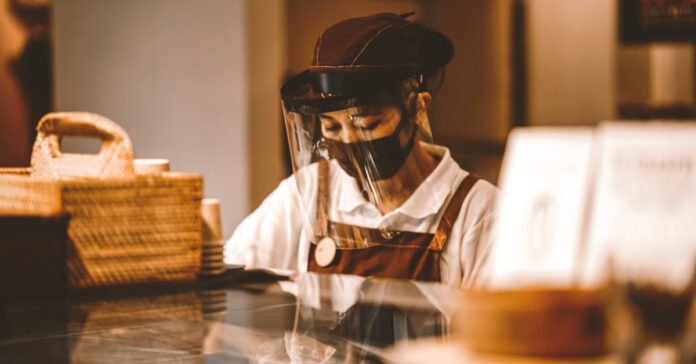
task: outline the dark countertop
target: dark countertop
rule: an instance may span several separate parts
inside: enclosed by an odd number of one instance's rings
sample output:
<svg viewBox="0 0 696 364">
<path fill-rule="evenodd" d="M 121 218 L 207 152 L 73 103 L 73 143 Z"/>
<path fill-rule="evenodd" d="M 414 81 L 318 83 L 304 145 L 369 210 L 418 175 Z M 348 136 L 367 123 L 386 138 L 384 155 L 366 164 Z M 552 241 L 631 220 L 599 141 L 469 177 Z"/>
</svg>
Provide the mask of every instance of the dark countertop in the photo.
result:
<svg viewBox="0 0 696 364">
<path fill-rule="evenodd" d="M 261 271 L 236 271 L 190 283 L 94 290 L 73 293 L 67 297 L 7 303 L 0 304 L 0 363 L 215 363 L 290 362 L 290 356 L 302 361 L 353 362 L 361 359 L 370 362 L 384 362 L 381 350 L 397 341 L 423 336 L 437 336 L 447 333 L 438 310 L 431 306 L 425 308 L 414 285 L 395 282 L 361 284 L 347 288 L 334 283 L 333 294 L 355 290 L 358 302 L 342 312 L 336 311 L 330 303 L 331 285 L 324 287 L 315 280 L 304 287 L 297 282 L 299 297 L 308 294 L 318 300 L 305 302 L 280 288 L 283 278 Z M 396 304 L 403 293 L 406 302 L 421 302 L 416 308 L 399 308 Z M 389 295 L 389 303 L 380 304 L 380 293 Z M 321 292 L 313 296 L 315 289 Z"/>
<path fill-rule="evenodd" d="M 0 304 L 0 363 L 82 363 L 225 362 L 247 362 L 247 355 L 229 344 L 237 335 L 233 333 L 226 339 L 227 326 L 270 335 L 281 335 L 292 328 L 296 304 L 295 296 L 281 291 L 276 282 L 279 278 L 263 272 L 235 272 L 184 284 L 173 284 L 157 286 L 94 290 L 72 294 L 68 297 Z"/>
</svg>

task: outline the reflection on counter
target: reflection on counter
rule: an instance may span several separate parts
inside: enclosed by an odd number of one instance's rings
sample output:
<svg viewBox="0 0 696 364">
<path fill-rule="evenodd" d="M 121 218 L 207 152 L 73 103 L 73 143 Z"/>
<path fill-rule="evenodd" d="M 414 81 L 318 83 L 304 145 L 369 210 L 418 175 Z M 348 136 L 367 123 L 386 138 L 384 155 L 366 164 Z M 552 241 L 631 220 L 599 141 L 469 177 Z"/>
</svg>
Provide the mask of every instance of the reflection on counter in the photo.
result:
<svg viewBox="0 0 696 364">
<path fill-rule="evenodd" d="M 268 278 L 259 279 L 257 274 L 247 274 L 243 284 L 239 284 L 237 276 L 231 274 L 214 284 L 209 281 L 203 281 L 193 285 L 173 287 L 155 287 L 137 292 L 125 290 L 76 295 L 67 300 L 54 300 L 41 303 L 21 302 L 0 305 L 0 362 L 95 363 L 112 363 L 229 362 L 229 358 L 247 358 L 248 348 L 235 348 L 235 344 L 245 339 L 238 332 L 279 332 L 279 336 L 292 329 L 295 306 L 295 299 L 274 285 L 269 285 Z M 231 278 L 241 288 L 231 289 L 223 280 Z"/>
<path fill-rule="evenodd" d="M 70 358 L 71 362 L 103 362 L 120 363 L 136 361 L 149 362 L 164 361 L 176 359 L 201 356 L 208 323 L 203 318 L 203 306 L 200 297 L 195 292 L 142 298 L 137 298 L 79 304 L 70 308 L 70 321 L 67 332 L 80 332 L 79 336 L 74 338 L 71 343 Z"/>
<path fill-rule="evenodd" d="M 211 280 L 177 288 L 101 293 L 39 303 L 13 303 L 0 306 L 0 362 L 103 363 L 157 362 L 226 363 L 244 362 L 275 363 L 422 363 L 425 356 L 433 362 L 512 363 L 552 363 L 690 362 L 696 359 L 696 332 L 690 296 L 667 300 L 661 295 L 619 285 L 612 286 L 603 292 L 555 291 L 466 292 L 440 284 L 374 279 L 345 275 L 302 274 L 294 281 L 274 281 L 277 277 L 250 272 L 228 272 Z M 656 357 L 672 359 L 651 362 Z"/>
</svg>

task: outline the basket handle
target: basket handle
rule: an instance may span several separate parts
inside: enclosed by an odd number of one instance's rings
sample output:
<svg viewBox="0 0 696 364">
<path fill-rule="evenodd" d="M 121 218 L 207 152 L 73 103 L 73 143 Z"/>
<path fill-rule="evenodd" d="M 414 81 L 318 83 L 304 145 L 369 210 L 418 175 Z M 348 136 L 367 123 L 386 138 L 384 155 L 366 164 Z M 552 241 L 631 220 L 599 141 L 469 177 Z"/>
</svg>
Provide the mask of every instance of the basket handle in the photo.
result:
<svg viewBox="0 0 696 364">
<path fill-rule="evenodd" d="M 131 141 L 124 129 L 114 122 L 103 116 L 88 112 L 56 112 L 45 115 L 40 121 L 37 127 L 37 136 L 33 147 L 31 160 L 32 170 L 32 175 L 54 179 L 61 179 L 73 177 L 118 178 L 135 178 L 133 166 L 134 153 Z M 102 143 L 101 148 L 98 154 L 84 154 L 62 153 L 60 149 L 61 138 L 65 136 L 92 137 L 100 139 Z"/>
</svg>

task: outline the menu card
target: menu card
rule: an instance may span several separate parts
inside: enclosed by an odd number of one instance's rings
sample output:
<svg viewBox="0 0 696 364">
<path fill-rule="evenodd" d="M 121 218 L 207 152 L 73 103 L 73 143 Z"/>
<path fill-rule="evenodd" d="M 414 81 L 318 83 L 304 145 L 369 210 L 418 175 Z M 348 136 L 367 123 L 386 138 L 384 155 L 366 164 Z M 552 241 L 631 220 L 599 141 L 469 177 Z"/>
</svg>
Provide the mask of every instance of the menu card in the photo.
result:
<svg viewBox="0 0 696 364">
<path fill-rule="evenodd" d="M 598 141 L 601 149 L 601 160 L 599 165 L 590 228 L 584 284 L 595 285 L 610 277 L 618 280 L 658 286 L 665 289 L 679 291 L 685 288 L 693 276 L 696 250 L 696 123 L 626 123 L 610 122 L 601 124 Z"/>
<path fill-rule="evenodd" d="M 485 284 L 492 289 L 520 288 L 530 286 L 565 287 L 575 284 L 579 277 L 581 246 L 586 218 L 585 214 L 588 197 L 593 141 L 593 129 L 582 127 L 535 127 L 514 129 L 509 136 L 500 177 L 501 194 L 498 201 L 496 225 L 496 237 L 489 261 L 490 265 Z"/>
</svg>

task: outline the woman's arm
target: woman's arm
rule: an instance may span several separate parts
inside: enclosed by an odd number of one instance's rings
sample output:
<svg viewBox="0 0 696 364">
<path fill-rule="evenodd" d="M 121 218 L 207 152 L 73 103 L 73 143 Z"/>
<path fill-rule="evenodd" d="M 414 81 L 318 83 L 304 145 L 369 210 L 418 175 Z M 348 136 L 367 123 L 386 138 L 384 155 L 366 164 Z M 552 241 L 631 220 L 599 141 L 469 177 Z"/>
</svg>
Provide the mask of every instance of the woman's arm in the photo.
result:
<svg viewBox="0 0 696 364">
<path fill-rule="evenodd" d="M 472 191 L 471 200 L 466 207 L 468 213 L 472 218 L 472 222 L 467 225 L 471 226 L 464 232 L 461 253 L 462 278 L 461 285 L 465 288 L 480 288 L 483 284 L 485 279 L 488 262 L 488 258 L 491 250 L 494 238 L 493 229 L 495 214 L 495 206 L 498 190 L 495 186 L 486 181 L 480 180 Z"/>
<path fill-rule="evenodd" d="M 299 239 L 305 216 L 295 183 L 294 175 L 282 181 L 279 185 L 262 203 L 256 210 L 242 221 L 225 245 L 225 264 L 243 264 L 250 268 L 262 268 L 278 270 L 297 270 L 297 254 L 299 243 Z"/>
</svg>

